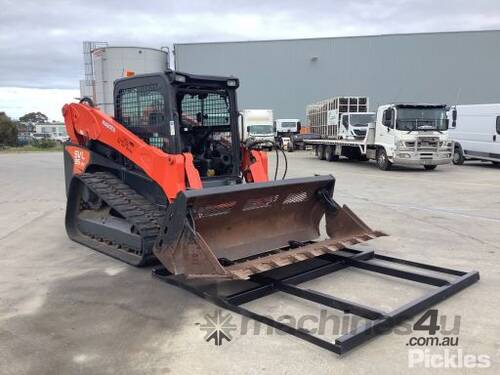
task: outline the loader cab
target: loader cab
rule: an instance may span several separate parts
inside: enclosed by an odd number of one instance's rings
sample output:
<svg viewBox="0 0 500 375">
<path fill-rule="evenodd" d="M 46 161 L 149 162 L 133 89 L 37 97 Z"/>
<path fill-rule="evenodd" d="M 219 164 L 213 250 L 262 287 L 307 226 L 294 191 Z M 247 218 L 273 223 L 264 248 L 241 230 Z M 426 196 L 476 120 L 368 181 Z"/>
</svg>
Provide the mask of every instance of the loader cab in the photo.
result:
<svg viewBox="0 0 500 375">
<path fill-rule="evenodd" d="M 231 77 L 217 77 L 193 75 L 169 70 L 165 73 L 145 74 L 117 80 L 114 87 L 115 109 L 115 116 L 117 120 L 147 143 L 161 149 L 168 154 L 190 153 L 193 157 L 193 162 L 205 186 L 211 186 L 239 182 L 240 153 L 238 127 L 238 115 L 236 99 L 236 90 L 239 85 L 238 79 Z"/>
</svg>

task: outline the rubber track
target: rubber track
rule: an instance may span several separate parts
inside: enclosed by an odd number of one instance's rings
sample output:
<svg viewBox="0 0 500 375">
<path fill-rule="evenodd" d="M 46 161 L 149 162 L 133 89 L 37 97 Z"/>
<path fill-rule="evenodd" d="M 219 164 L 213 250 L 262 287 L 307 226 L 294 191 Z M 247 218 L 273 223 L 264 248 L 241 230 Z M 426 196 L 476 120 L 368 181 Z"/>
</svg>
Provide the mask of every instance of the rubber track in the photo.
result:
<svg viewBox="0 0 500 375">
<path fill-rule="evenodd" d="M 132 253 L 143 258 L 145 262 L 154 258 L 152 251 L 153 245 L 159 233 L 164 211 L 147 200 L 113 174 L 105 172 L 98 172 L 94 173 L 85 173 L 78 176 L 81 181 L 109 206 L 121 215 L 124 219 L 135 227 L 142 240 L 142 255 L 133 250 L 124 248 L 119 249 L 125 253 Z M 91 237 L 92 234 L 87 233 L 88 239 L 95 241 L 100 243 L 100 251 L 108 252 L 102 248 L 103 243 L 115 253 L 118 248 L 112 241 L 105 239 L 99 241 Z"/>
</svg>

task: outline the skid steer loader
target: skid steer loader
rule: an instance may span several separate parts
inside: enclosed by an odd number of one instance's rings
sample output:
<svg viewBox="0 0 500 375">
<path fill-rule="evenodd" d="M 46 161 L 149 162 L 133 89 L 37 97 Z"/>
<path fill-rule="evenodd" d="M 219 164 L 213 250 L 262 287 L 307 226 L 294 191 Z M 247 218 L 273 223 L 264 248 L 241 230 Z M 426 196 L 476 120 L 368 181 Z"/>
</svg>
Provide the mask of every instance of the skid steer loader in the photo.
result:
<svg viewBox="0 0 500 375">
<path fill-rule="evenodd" d="M 330 176 L 268 181 L 267 154 L 242 144 L 238 127 L 238 112 L 235 93 L 239 83 L 235 78 L 197 76 L 170 71 L 165 73 L 143 75 L 117 80 L 115 87 L 115 119 L 105 115 L 84 99 L 82 103 L 65 105 L 63 112 L 71 144 L 66 146 L 65 159 L 68 202 L 66 223 L 69 236 L 76 241 L 134 265 L 143 265 L 157 258 L 174 274 L 183 274 L 189 277 L 208 277 L 246 279 L 253 274 L 313 257 L 340 248 L 349 241 L 362 242 L 383 234 L 369 228 L 347 208 L 341 207 L 332 200 L 334 179 Z M 311 243 L 320 236 L 319 222 L 326 215 L 327 241 Z"/>
<path fill-rule="evenodd" d="M 309 276 L 301 275 L 303 281 L 343 267 L 331 265 L 325 269 L 318 262 L 353 264 L 367 259 L 367 253 L 360 253 L 348 247 L 384 235 L 371 229 L 346 206 L 341 206 L 332 199 L 335 181 L 332 175 L 269 181 L 267 154 L 251 143 L 241 143 L 243 123 L 239 118 L 236 96 L 239 80 L 233 77 L 200 76 L 168 70 L 162 73 L 139 75 L 116 80 L 114 90 L 115 117 L 111 117 L 101 112 L 89 98 L 63 106 L 63 113 L 70 143 L 66 145 L 64 155 L 67 202 L 65 222 L 68 235 L 73 240 L 132 265 L 139 266 L 159 261 L 166 268 L 154 270 L 157 277 L 178 285 L 180 280 L 207 279 L 246 280 L 255 284 L 265 283 L 267 292 L 257 293 L 259 286 L 231 299 L 218 299 L 204 293 L 198 293 L 228 308 L 234 305 L 235 298 L 241 303 L 279 289 L 325 302 L 320 297 L 303 294 L 284 286 L 283 279 L 269 283 L 269 276 L 275 271 L 306 268 Z M 329 300 L 328 305 L 348 311 L 357 311 L 374 319 L 383 315 L 370 309 Z M 320 222 L 325 218 L 326 236 L 321 237 Z M 290 332 L 303 338 L 304 332 Z M 336 347 L 328 349 L 339 352 L 343 350 Z"/>
</svg>

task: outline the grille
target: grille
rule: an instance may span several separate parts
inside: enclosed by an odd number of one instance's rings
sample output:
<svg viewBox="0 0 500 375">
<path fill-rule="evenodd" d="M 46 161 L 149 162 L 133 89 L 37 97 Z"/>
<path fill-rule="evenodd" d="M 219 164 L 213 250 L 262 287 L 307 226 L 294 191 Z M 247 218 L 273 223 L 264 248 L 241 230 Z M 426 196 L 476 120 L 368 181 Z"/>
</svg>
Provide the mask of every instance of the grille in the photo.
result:
<svg viewBox="0 0 500 375">
<path fill-rule="evenodd" d="M 163 95 L 159 92 L 157 83 L 156 84 L 124 89 L 120 89 L 117 101 L 117 116 L 119 121 L 127 128 L 142 128 L 147 129 L 151 132 L 156 131 L 164 123 L 165 117 L 165 108 Z"/>
<path fill-rule="evenodd" d="M 230 115 L 228 98 L 225 92 L 213 92 L 215 93 L 201 94 L 184 94 L 180 103 L 181 123 L 185 126 L 220 126 L 229 125 L 230 121 Z"/>
<path fill-rule="evenodd" d="M 148 139 L 148 143 L 152 146 L 162 149 L 165 143 L 168 143 L 168 138 L 160 137 L 151 137 Z"/>
<path fill-rule="evenodd" d="M 271 206 L 278 200 L 279 196 L 280 195 L 273 195 L 271 196 L 259 198 L 253 198 L 248 200 L 242 210 L 244 211 L 248 211 L 262 208 L 266 208 Z"/>
<path fill-rule="evenodd" d="M 301 192 L 297 193 L 292 193 L 287 196 L 283 202 L 283 204 L 289 204 L 300 203 L 308 199 L 308 193 L 306 192 Z"/>
<path fill-rule="evenodd" d="M 234 201 L 230 201 L 232 202 L 226 202 L 215 205 L 197 208 L 196 212 L 195 213 L 198 218 L 200 218 L 216 216 L 228 214 L 236 204 L 238 202 Z"/>
<path fill-rule="evenodd" d="M 419 138 L 417 142 L 417 149 L 420 150 L 434 150 L 438 148 L 439 143 L 439 139 L 437 138 Z"/>
</svg>

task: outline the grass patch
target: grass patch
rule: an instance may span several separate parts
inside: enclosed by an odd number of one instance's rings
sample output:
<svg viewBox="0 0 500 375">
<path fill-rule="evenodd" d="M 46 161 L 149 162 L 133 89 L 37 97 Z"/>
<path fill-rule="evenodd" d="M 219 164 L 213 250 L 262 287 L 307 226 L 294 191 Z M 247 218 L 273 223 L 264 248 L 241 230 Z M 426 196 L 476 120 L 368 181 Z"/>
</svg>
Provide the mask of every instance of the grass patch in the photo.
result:
<svg viewBox="0 0 500 375">
<path fill-rule="evenodd" d="M 17 147 L 8 147 L 0 148 L 0 153 L 14 153 L 35 152 L 55 152 L 62 151 L 64 148 L 62 144 L 58 144 L 52 147 L 38 147 L 33 145 L 29 145 Z"/>
</svg>

